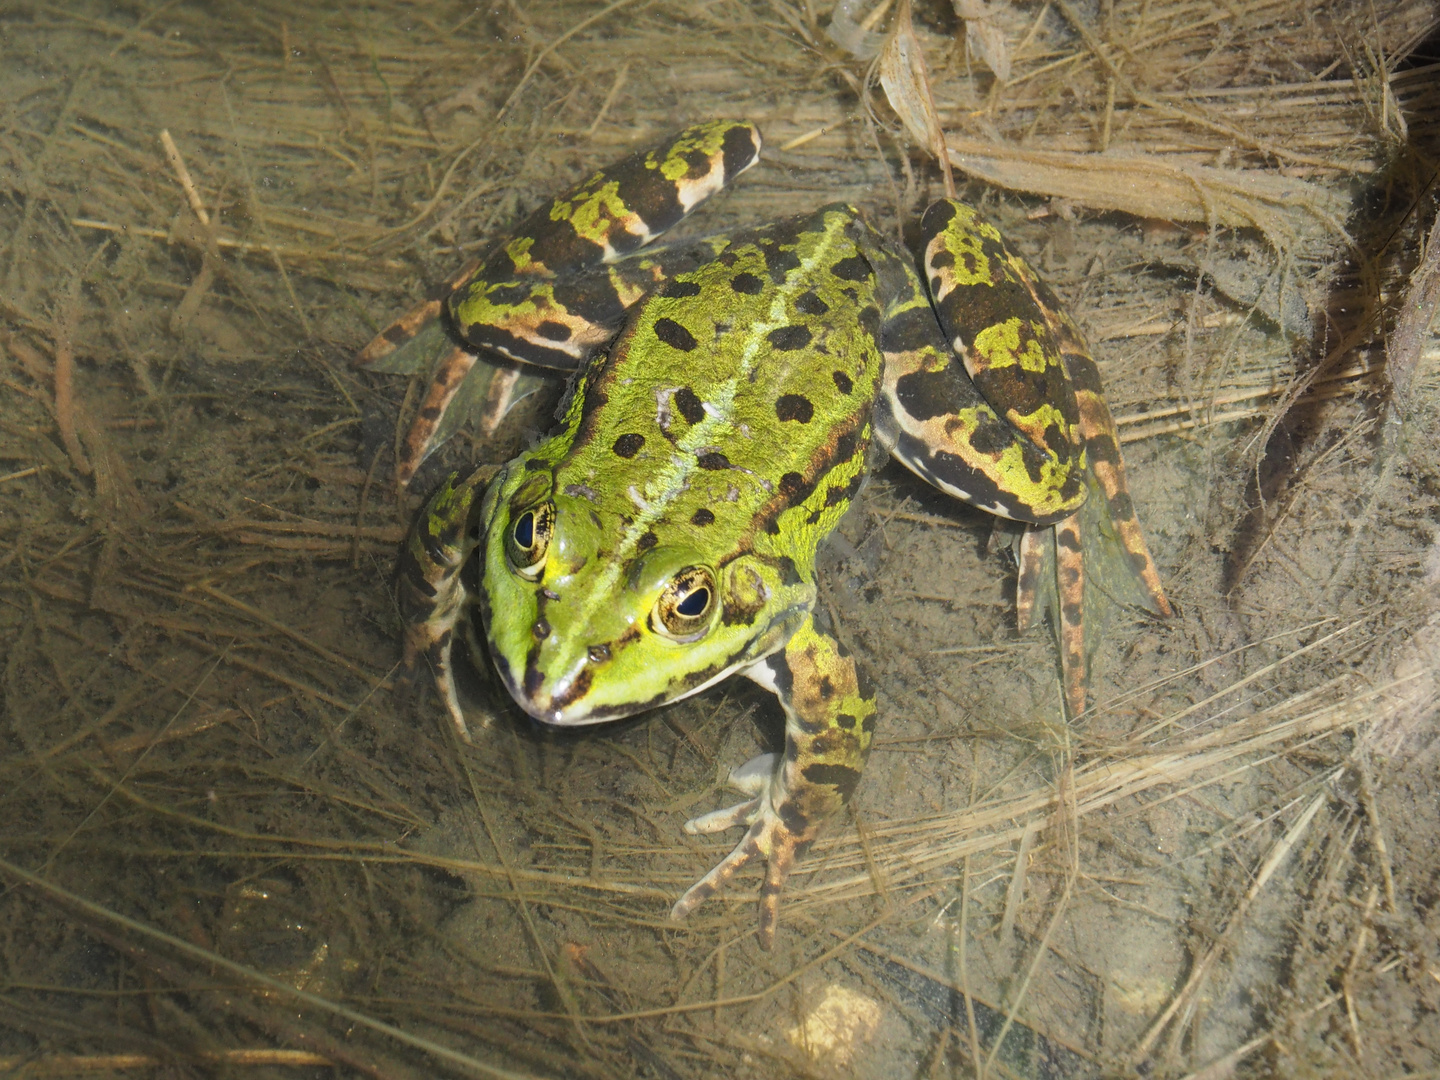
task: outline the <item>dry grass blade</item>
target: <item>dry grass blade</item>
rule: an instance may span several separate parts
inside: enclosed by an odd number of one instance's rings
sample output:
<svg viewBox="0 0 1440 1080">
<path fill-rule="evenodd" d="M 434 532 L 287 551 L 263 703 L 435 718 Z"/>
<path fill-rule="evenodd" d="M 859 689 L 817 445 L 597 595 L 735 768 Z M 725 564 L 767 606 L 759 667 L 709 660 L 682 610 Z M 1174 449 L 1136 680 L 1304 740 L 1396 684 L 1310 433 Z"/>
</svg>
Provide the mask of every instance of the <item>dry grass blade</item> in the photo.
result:
<svg viewBox="0 0 1440 1080">
<path fill-rule="evenodd" d="M 64 446 L 76 471 L 87 477 L 92 475 L 93 469 L 77 435 L 77 414 L 81 409 L 75 399 L 75 369 L 73 337 L 79 302 L 79 279 L 77 275 L 72 280 L 62 311 L 55 324 L 54 337 L 55 345 L 53 373 L 54 385 L 54 410 L 58 429 Z"/>
<path fill-rule="evenodd" d="M 910 0 L 900 0 L 893 26 L 877 61 L 880 81 L 889 103 L 905 125 L 912 139 L 926 148 L 941 166 L 947 197 L 955 198 L 955 187 L 946 150 L 945 135 L 934 102 L 922 47 L 915 34 L 912 20 Z"/>
<path fill-rule="evenodd" d="M 1193 1007 L 1195 997 L 1203 985 L 1220 953 L 1233 938 L 1258 895 L 1293 850 L 1329 797 L 1328 792 L 1322 791 L 1315 795 L 1297 819 L 1271 849 L 1245 896 L 1237 906 L 1215 945 L 1198 960 L 1181 990 L 1161 1014 L 1157 1017 L 1131 1053 L 1130 1060 L 1136 1064 L 1148 1058 L 1155 1043 L 1182 1009 L 1187 1010 Z"/>
<path fill-rule="evenodd" d="M 1440 304 L 1440 216 L 1432 223 L 1419 264 L 1412 274 L 1395 327 L 1386 342 L 1386 364 L 1397 405 L 1403 417 L 1409 411 L 1412 388 L 1417 378 L 1423 377 L 1425 373 L 1421 363 L 1426 356 L 1429 332 Z"/>
<path fill-rule="evenodd" d="M 1343 199 L 1331 191 L 1298 179 L 1266 173 L 1219 168 L 1175 158 L 1117 153 L 1102 155 L 1039 150 L 951 135 L 948 139 L 950 161 L 966 174 L 1007 189 L 1064 199 L 1097 210 L 1118 210 L 1141 217 L 1258 229 L 1282 249 L 1290 246 L 1308 230 L 1309 223 L 1318 223 L 1338 237 L 1345 238 Z"/>
<path fill-rule="evenodd" d="M 72 893 L 4 859 L 0 859 L 0 872 L 84 916 L 134 936 L 137 940 L 161 946 L 210 968 L 222 970 L 250 985 L 262 987 L 271 993 L 329 1014 L 357 1026 L 382 1034 L 435 1060 L 455 1065 L 474 1075 L 502 1080 L 535 1080 L 531 1076 L 496 1067 L 401 1029 L 344 1005 L 324 998 L 240 964 Z"/>
<path fill-rule="evenodd" d="M 172 1068 L 178 1065 L 237 1067 L 334 1067 L 335 1063 L 322 1055 L 307 1051 L 254 1048 L 168 1057 L 142 1054 L 68 1055 L 34 1059 L 15 1058 L 0 1058 L 0 1068 L 20 1077 L 65 1077 L 90 1074 L 110 1075 L 129 1070 Z"/>
</svg>

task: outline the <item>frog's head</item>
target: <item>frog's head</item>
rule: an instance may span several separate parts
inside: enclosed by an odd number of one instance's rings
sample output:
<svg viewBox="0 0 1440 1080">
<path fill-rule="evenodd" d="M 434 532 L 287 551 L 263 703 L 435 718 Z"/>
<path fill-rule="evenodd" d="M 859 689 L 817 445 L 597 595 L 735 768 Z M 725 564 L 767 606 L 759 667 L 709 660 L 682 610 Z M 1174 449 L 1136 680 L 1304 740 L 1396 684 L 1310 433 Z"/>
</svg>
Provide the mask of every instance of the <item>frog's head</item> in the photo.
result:
<svg viewBox="0 0 1440 1080">
<path fill-rule="evenodd" d="M 494 484 L 483 511 L 481 611 L 493 661 L 513 698 L 530 715 L 551 725 L 574 726 L 620 718 L 699 691 L 754 661 L 788 637 L 813 601 L 813 587 L 788 575 L 784 580 L 754 556 L 700 549 L 684 529 L 643 527 L 612 509 L 600 507 L 588 491 L 554 492 L 549 471 L 524 472 L 523 458 Z"/>
</svg>

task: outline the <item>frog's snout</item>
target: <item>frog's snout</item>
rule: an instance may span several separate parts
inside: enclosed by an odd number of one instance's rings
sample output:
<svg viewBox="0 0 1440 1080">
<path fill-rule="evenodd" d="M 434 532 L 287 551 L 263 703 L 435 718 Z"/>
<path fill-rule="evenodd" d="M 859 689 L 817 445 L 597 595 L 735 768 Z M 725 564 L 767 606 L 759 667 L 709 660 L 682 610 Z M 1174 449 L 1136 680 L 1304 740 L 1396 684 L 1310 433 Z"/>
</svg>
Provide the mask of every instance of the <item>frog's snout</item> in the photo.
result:
<svg viewBox="0 0 1440 1080">
<path fill-rule="evenodd" d="M 595 668 L 609 659 L 609 645 L 593 645 L 576 650 L 563 658 L 543 645 L 529 655 L 523 677 L 517 686 L 510 678 L 506 680 L 513 698 L 529 715 L 543 723 L 558 726 L 577 726 L 599 722 L 613 718 L 611 714 L 597 711 L 586 699 L 592 685 Z"/>
</svg>

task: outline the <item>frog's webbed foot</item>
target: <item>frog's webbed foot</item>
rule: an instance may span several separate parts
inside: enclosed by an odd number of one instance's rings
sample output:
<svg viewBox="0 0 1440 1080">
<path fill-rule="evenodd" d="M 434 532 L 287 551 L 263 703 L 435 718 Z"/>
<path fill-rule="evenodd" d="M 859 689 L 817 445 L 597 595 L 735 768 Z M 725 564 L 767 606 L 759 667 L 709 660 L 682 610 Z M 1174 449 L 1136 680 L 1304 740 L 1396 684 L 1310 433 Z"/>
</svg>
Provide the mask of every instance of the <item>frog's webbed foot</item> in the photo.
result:
<svg viewBox="0 0 1440 1080">
<path fill-rule="evenodd" d="M 394 474 L 401 485 L 408 485 L 424 461 L 469 421 L 481 437 L 492 436 L 508 413 L 523 400 L 552 382 L 541 374 L 492 363 L 467 346 L 453 341 L 442 319 L 437 300 L 416 307 L 386 328 L 355 358 L 354 365 L 365 370 L 399 374 L 424 374 L 430 379 L 424 397 L 399 448 Z"/>
<path fill-rule="evenodd" d="M 1098 466 L 1087 474 L 1088 499 L 1076 513 L 1050 526 L 1028 527 L 1018 541 L 1017 624 L 1021 633 L 1048 614 L 1052 618 L 1060 656 L 1065 705 L 1072 719 L 1085 711 L 1089 663 L 1112 620 L 1124 609 L 1145 611 L 1158 618 L 1169 618 L 1173 613 L 1143 539 L 1120 471 L 1116 482 L 1115 473 Z"/>
<path fill-rule="evenodd" d="M 1086 709 L 1088 680 L 1084 612 L 1085 565 L 1082 542 L 1081 515 L 1077 513 L 1050 527 L 1031 527 L 1022 532 L 1018 547 L 1019 567 L 1016 592 L 1017 626 L 1021 634 L 1028 630 L 1034 618 L 1042 587 L 1042 576 L 1052 544 L 1055 555 L 1054 585 L 1056 614 L 1055 631 L 1060 655 L 1063 689 L 1067 713 L 1071 718 L 1078 717 Z"/>
<path fill-rule="evenodd" d="M 730 785 L 755 796 L 733 806 L 696 817 L 685 824 L 684 830 L 692 835 L 719 832 L 737 826 L 749 825 L 748 832 L 729 854 L 689 889 L 672 908 L 671 919 L 681 920 L 706 900 L 715 895 L 741 870 L 755 861 L 764 860 L 767 871 L 760 892 L 759 939 L 765 949 L 772 947 L 778 921 L 780 892 L 796 860 L 814 838 L 815 826 L 801 827 L 798 832 L 786 824 L 783 808 L 777 810 L 772 802 L 773 789 L 778 778 L 779 754 L 764 754 L 731 772 Z"/>
<path fill-rule="evenodd" d="M 762 796 L 768 793 L 771 779 L 780 755 L 771 753 L 759 755 L 732 771 L 729 778 L 729 786 L 753 797 L 731 807 L 701 815 L 686 822 L 683 828 L 690 835 L 710 834 L 738 826 L 751 824 L 762 801 Z"/>
</svg>

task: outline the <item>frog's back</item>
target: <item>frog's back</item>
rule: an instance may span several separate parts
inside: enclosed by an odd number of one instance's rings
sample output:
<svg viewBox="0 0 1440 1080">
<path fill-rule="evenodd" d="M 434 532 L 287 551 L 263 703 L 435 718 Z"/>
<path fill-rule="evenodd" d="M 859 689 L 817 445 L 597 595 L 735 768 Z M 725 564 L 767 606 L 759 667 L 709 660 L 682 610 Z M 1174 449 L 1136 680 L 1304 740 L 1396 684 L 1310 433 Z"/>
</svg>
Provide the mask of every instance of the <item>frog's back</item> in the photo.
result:
<svg viewBox="0 0 1440 1080">
<path fill-rule="evenodd" d="M 592 365 L 570 408 L 555 470 L 556 488 L 613 504 L 603 508 L 623 515 L 637 549 L 681 541 L 716 552 L 749 550 L 791 557 L 807 575 L 816 542 L 837 523 L 859 485 L 869 433 L 868 416 L 882 362 L 874 340 L 878 313 L 870 267 L 854 243 L 855 211 L 834 206 L 735 238 L 710 264 L 675 279 L 642 305 L 607 356 Z"/>
</svg>

